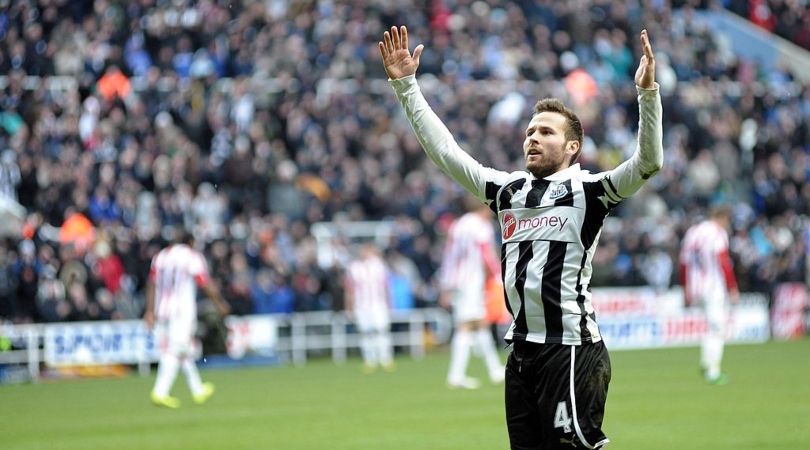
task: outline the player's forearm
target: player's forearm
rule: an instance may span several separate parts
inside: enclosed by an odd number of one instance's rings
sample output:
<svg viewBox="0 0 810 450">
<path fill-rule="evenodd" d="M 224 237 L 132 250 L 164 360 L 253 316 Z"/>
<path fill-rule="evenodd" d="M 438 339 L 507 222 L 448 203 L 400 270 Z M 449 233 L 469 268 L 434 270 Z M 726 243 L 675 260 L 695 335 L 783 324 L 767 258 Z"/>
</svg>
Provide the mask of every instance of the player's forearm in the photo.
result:
<svg viewBox="0 0 810 450">
<path fill-rule="evenodd" d="M 208 297 L 214 304 L 218 311 L 223 315 L 227 315 L 230 311 L 230 307 L 228 303 L 222 295 L 222 294 L 216 285 L 215 286 L 212 281 L 204 285 L 205 292 Z"/>
<path fill-rule="evenodd" d="M 658 86 L 657 84 L 651 89 L 637 88 L 638 92 L 639 111 L 640 117 L 638 139 L 639 145 L 637 151 L 639 158 L 639 167 L 645 179 L 655 174 L 663 166 L 663 140 L 662 107 Z"/>
<path fill-rule="evenodd" d="M 500 261 L 496 258 L 494 249 L 491 244 L 484 243 L 486 244 L 481 244 L 480 249 L 483 259 L 487 278 L 492 277 L 500 277 Z"/>
<path fill-rule="evenodd" d="M 414 76 L 410 76 L 389 81 L 405 111 L 406 116 L 411 124 L 421 145 L 428 156 L 442 171 L 462 185 L 465 189 L 478 195 L 483 184 L 482 177 L 479 173 L 485 169 L 468 154 L 460 148 L 450 132 L 430 107 L 421 92 Z"/>
<path fill-rule="evenodd" d="M 653 89 L 646 89 L 638 88 L 639 116 L 639 125 L 637 149 L 632 157 L 614 170 L 610 178 L 620 196 L 626 198 L 634 193 L 652 176 L 659 171 L 663 164 L 663 144 L 662 107 L 657 83 Z"/>
<path fill-rule="evenodd" d="M 154 307 L 155 287 L 153 282 L 149 281 L 147 283 L 146 289 L 144 313 L 144 317 L 148 317 L 154 313 Z"/>
<path fill-rule="evenodd" d="M 721 268 L 728 292 L 733 292 L 737 290 L 737 285 L 736 278 L 734 274 L 732 261 L 729 253 L 727 250 L 722 252 L 718 256 L 719 260 L 719 264 Z"/>
</svg>

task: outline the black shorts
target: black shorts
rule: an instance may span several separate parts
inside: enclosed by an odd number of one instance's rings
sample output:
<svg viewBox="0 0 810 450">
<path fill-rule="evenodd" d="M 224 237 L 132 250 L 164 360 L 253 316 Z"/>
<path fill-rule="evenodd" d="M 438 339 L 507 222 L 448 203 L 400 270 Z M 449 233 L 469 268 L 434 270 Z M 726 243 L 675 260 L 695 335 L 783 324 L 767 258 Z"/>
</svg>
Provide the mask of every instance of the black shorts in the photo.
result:
<svg viewBox="0 0 810 450">
<path fill-rule="evenodd" d="M 537 344 L 528 342 L 516 341 L 507 362 L 505 389 L 506 416 L 511 450 L 544 450 L 578 448 L 599 449 L 609 441 L 601 429 L 611 371 L 609 355 L 603 342 L 578 346 L 558 344 Z"/>
</svg>

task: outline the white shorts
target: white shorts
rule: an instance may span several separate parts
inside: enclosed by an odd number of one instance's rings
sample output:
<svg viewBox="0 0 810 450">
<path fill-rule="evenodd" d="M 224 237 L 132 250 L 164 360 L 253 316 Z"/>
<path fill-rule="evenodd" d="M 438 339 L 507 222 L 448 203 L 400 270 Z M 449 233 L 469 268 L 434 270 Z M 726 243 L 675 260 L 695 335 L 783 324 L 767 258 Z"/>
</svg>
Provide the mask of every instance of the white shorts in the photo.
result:
<svg viewBox="0 0 810 450">
<path fill-rule="evenodd" d="M 726 330 L 726 325 L 728 317 L 728 308 L 724 292 L 715 292 L 714 294 L 705 296 L 702 300 L 702 305 L 710 334 L 725 336 Z"/>
<path fill-rule="evenodd" d="M 460 290 L 455 290 L 452 294 L 452 302 L 454 322 L 457 324 L 474 321 L 484 320 L 486 316 L 485 299 L 485 293 L 483 289 L 464 289 Z"/>
<path fill-rule="evenodd" d="M 362 333 L 381 332 L 379 331 L 386 332 L 390 331 L 390 314 L 386 309 L 380 308 L 371 308 L 367 309 L 354 310 L 355 321 L 358 331 Z"/>
<path fill-rule="evenodd" d="M 172 319 L 159 321 L 156 325 L 155 329 L 157 341 L 162 354 L 167 353 L 178 356 L 194 356 L 198 349 L 195 342 L 195 336 L 197 323 L 195 319 Z"/>
</svg>

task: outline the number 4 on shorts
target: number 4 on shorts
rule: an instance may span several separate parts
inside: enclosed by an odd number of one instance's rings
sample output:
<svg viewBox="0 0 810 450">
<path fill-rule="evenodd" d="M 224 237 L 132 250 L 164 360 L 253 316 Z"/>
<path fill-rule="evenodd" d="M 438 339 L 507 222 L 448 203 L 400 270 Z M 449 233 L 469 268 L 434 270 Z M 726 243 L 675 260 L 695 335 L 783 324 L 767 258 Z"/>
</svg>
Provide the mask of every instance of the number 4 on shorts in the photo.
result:
<svg viewBox="0 0 810 450">
<path fill-rule="evenodd" d="M 571 432 L 571 426 L 572 420 L 569 415 L 565 400 L 558 403 L 554 417 L 554 427 L 557 428 L 563 427 L 564 432 L 569 433 Z"/>
</svg>

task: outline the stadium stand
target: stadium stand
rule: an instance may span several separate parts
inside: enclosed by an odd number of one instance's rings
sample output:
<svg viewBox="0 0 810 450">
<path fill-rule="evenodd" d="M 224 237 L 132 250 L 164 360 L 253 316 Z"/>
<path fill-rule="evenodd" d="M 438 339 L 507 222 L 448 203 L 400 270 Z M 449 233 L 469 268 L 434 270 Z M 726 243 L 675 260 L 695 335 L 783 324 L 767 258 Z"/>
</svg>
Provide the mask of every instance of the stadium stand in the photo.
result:
<svg viewBox="0 0 810 450">
<path fill-rule="evenodd" d="M 185 226 L 196 234 L 235 314 L 342 309 L 340 274 L 346 256 L 337 251 L 330 265 L 318 264 L 318 247 L 310 228 L 316 222 L 389 220 L 396 223 L 388 246 L 412 284 L 417 307 L 435 304 L 434 274 L 447 224 L 461 212 L 462 191 L 426 162 L 385 81 L 375 45 L 385 26 L 408 24 L 413 42 L 426 44 L 419 77 L 432 105 L 465 148 L 483 162 L 501 168 L 521 168 L 522 127 L 537 97 L 556 96 L 573 105 L 583 119 L 587 140 L 581 163 L 594 171 L 613 166 L 631 152 L 637 120 L 632 80 L 639 27 L 647 27 L 655 45 L 664 105 L 665 169 L 606 224 L 594 263 L 594 286 L 667 286 L 674 284 L 678 238 L 716 201 L 734 204 L 732 251 L 741 291 L 768 293 L 781 281 L 807 281 L 810 240 L 810 85 L 784 64 L 767 69 L 732 52 L 729 40 L 696 14 L 694 2 L 577 0 L 572 2 L 487 0 L 313 1 L 24 0 L 0 3 L 0 233 L 0 317 L 15 323 L 140 318 L 144 283 L 150 260 L 176 227 Z M 810 13 L 795 1 L 726 1 L 726 7 L 807 50 Z M 766 3 L 774 7 L 764 26 L 754 13 Z"/>
<path fill-rule="evenodd" d="M 753 24 L 792 42 L 806 50 L 810 50 L 810 13 L 805 2 L 794 0 L 726 0 L 722 3 L 729 10 L 748 20 Z"/>
</svg>

